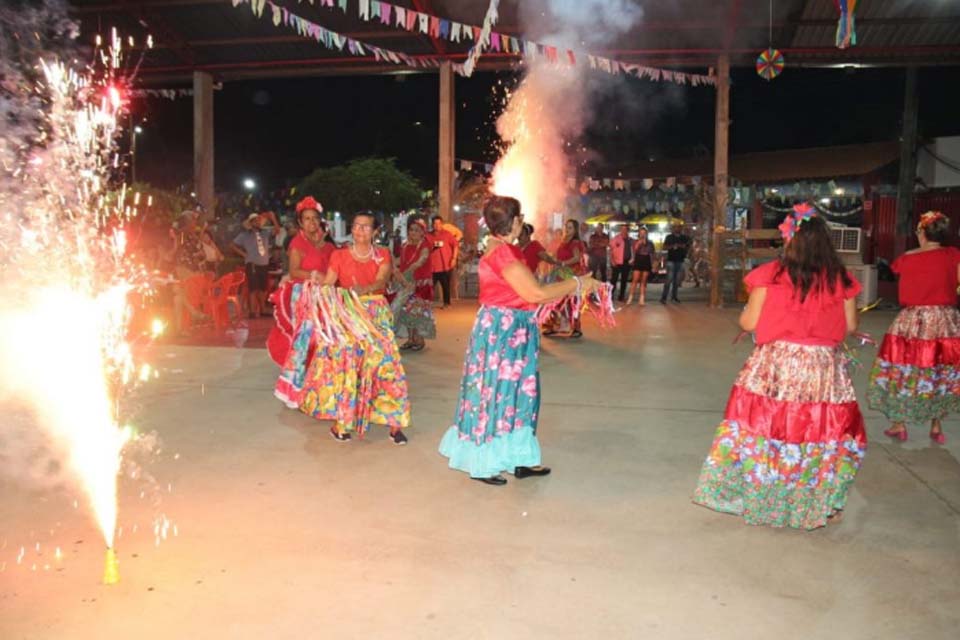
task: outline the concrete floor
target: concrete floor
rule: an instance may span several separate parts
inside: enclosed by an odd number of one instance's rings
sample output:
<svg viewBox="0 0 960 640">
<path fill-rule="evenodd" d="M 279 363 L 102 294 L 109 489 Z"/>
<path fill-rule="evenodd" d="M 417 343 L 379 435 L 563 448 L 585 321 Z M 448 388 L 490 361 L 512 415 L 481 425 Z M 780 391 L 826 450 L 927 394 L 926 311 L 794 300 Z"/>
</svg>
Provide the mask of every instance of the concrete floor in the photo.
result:
<svg viewBox="0 0 960 640">
<path fill-rule="evenodd" d="M 712 638 L 957 638 L 960 621 L 960 422 L 947 420 L 948 446 L 930 446 L 923 428 L 914 428 L 908 444 L 893 444 L 881 435 L 883 416 L 865 410 L 871 444 L 842 523 L 814 532 L 754 528 L 689 503 L 690 495 L 735 374 L 750 350 L 747 344 L 732 346 L 737 310 L 710 311 L 701 303 L 626 309 L 614 330 L 601 333 L 589 319 L 582 342 L 546 339 L 542 359 L 544 398 L 540 434 L 551 475 L 489 488 L 449 469 L 435 449 L 451 418 L 473 306 L 465 302 L 439 313 L 441 338 L 421 353 L 405 356 L 415 421 L 407 448 L 392 447 L 382 429 L 344 446 L 327 437 L 327 426 L 283 407 L 270 396 L 276 370 L 262 349 L 158 347 L 153 359 L 164 376 L 141 392 L 140 429 L 158 431 L 166 447 L 145 466 L 163 493 L 162 509 L 178 525 L 178 534 L 156 547 L 149 525 L 153 510 L 135 482 L 124 480 L 120 509 L 121 584 L 111 587 L 99 585 L 104 550 L 95 530 L 67 492 L 28 490 L 0 480 L 0 638 Z M 876 311 L 865 315 L 865 328 L 879 337 L 894 314 Z M 51 557 L 55 545 L 64 551 L 61 563 Z M 861 396 L 867 373 L 856 375 Z"/>
</svg>

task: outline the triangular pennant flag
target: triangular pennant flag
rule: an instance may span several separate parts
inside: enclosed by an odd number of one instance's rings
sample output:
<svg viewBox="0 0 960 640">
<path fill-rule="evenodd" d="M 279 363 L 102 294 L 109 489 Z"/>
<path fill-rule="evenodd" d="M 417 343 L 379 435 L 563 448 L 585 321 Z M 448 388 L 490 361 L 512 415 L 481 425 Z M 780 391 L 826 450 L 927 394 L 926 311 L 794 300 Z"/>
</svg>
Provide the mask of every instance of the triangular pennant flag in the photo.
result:
<svg viewBox="0 0 960 640">
<path fill-rule="evenodd" d="M 359 0 L 359 10 L 358 12 L 361 19 L 369 21 L 370 17 L 370 0 Z"/>
<path fill-rule="evenodd" d="M 576 58 L 574 52 L 571 50 L 567 50 L 567 56 L 570 64 L 572 65 L 576 65 Z"/>
<path fill-rule="evenodd" d="M 282 19 L 282 14 L 281 7 L 275 5 L 271 5 L 272 13 L 272 19 L 274 26 L 280 26 Z"/>
<path fill-rule="evenodd" d="M 481 32 L 481 28 L 476 26 L 472 27 L 474 41 L 479 43 L 480 41 Z"/>
<path fill-rule="evenodd" d="M 343 10 L 344 13 L 346 13 L 348 8 L 348 1 L 350 0 L 338 0 L 339 6 L 339 8 Z"/>
<path fill-rule="evenodd" d="M 406 17 L 406 22 L 405 26 L 407 31 L 413 32 L 415 30 L 416 24 L 418 21 L 418 12 L 407 8 Z"/>
<path fill-rule="evenodd" d="M 500 43 L 500 35 L 493 31 L 490 35 L 491 49 L 498 52 L 501 50 Z"/>
<path fill-rule="evenodd" d="M 381 11 L 380 15 L 382 24 L 389 26 L 390 24 L 391 11 L 392 5 L 385 3 L 381 3 Z"/>
<path fill-rule="evenodd" d="M 430 16 L 420 13 L 418 14 L 419 24 L 419 29 L 422 34 L 428 34 L 429 28 Z"/>
<path fill-rule="evenodd" d="M 461 31 L 462 25 L 457 22 L 453 22 L 451 26 L 451 33 L 450 37 L 451 41 L 456 42 L 460 42 L 461 38 Z"/>
<path fill-rule="evenodd" d="M 449 39 L 450 29 L 450 21 L 443 19 L 439 19 L 439 28 L 438 33 L 439 37 L 445 39 Z"/>
<path fill-rule="evenodd" d="M 463 25 L 462 30 L 464 38 L 470 40 L 474 40 L 474 35 L 473 28 L 468 25 Z"/>
<path fill-rule="evenodd" d="M 377 0 L 371 0 L 371 13 L 370 17 L 375 18 L 380 17 L 381 13 L 381 3 Z"/>
<path fill-rule="evenodd" d="M 439 29 L 440 19 L 435 16 L 429 16 L 429 35 L 433 37 L 439 37 Z"/>
<path fill-rule="evenodd" d="M 395 26 L 402 28 L 406 28 L 406 22 L 407 16 L 405 7 L 395 6 Z"/>
</svg>

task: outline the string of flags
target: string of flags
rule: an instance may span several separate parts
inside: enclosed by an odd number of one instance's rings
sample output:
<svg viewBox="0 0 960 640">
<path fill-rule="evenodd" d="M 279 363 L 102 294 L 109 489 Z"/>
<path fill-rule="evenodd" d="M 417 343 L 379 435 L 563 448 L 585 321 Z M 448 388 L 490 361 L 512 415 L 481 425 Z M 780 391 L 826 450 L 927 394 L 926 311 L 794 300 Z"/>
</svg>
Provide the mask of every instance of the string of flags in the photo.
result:
<svg viewBox="0 0 960 640">
<path fill-rule="evenodd" d="M 172 100 L 179 98 L 193 96 L 193 89 L 181 88 L 179 89 L 133 89 L 128 92 L 130 96 L 135 98 L 152 97 L 160 97 Z"/>
<path fill-rule="evenodd" d="M 375 60 L 405 65 L 414 68 L 438 68 L 442 60 L 438 57 L 422 56 L 413 57 L 401 52 L 394 51 L 356 40 L 307 20 L 274 3 L 270 0 L 230 0 L 235 8 L 243 4 L 249 4 L 253 14 L 259 18 L 265 13 L 265 9 L 269 8 L 274 26 L 278 27 L 282 26 L 295 30 L 299 36 L 312 39 L 331 50 L 346 51 L 355 56 L 373 55 Z M 463 76 L 463 64 L 452 63 L 453 71 Z M 347 0 L 337 0 L 345 10 Z M 318 0 L 322 3 L 329 3 L 333 6 L 333 0 Z"/>
<path fill-rule="evenodd" d="M 694 86 L 716 86 L 716 76 L 682 72 L 623 62 L 609 58 L 543 44 L 497 32 L 488 28 L 496 19 L 496 3 L 492 1 L 482 27 L 462 23 L 378 0 L 357 0 L 359 18 L 367 22 L 378 21 L 382 24 L 454 43 L 475 42 L 469 57 L 476 58 L 484 48 L 494 52 L 519 55 L 532 59 L 544 59 L 554 64 L 573 66 L 586 62 L 592 70 L 602 71 L 612 75 L 622 74 L 652 81 L 661 81 Z M 347 50 L 354 55 L 373 54 L 376 59 L 419 68 L 439 66 L 442 56 L 412 56 L 361 42 L 326 29 L 295 14 L 269 0 L 231 0 L 234 7 L 249 3 L 253 12 L 260 18 L 269 6 L 275 27 L 282 25 L 295 29 L 299 35 L 312 38 L 330 49 Z M 350 0 L 308 0 L 311 5 L 332 9 L 338 8 L 347 14 Z M 453 63 L 453 70 L 460 75 L 470 76 L 464 64 Z"/>
<path fill-rule="evenodd" d="M 840 49 L 844 49 L 857 43 L 855 28 L 855 12 L 857 4 L 857 0 L 833 0 L 839 15 L 838 24 L 836 35 L 836 46 Z"/>
</svg>

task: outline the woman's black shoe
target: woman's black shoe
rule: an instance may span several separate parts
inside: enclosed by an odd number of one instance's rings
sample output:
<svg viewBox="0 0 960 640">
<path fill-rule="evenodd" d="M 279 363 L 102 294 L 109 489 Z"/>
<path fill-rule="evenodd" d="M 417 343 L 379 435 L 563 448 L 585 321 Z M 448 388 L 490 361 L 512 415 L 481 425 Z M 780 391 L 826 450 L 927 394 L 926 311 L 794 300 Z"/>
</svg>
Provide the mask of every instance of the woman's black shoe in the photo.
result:
<svg viewBox="0 0 960 640">
<path fill-rule="evenodd" d="M 531 467 L 519 466 L 515 468 L 514 474 L 517 479 L 521 479 L 534 476 L 544 476 L 550 474 L 551 470 L 549 467 L 537 466 L 539 467 Z"/>
<path fill-rule="evenodd" d="M 481 478 L 470 478 L 473 480 L 479 481 L 486 484 L 499 486 L 507 484 L 507 480 L 503 477 L 499 475 L 494 476 Z"/>
</svg>

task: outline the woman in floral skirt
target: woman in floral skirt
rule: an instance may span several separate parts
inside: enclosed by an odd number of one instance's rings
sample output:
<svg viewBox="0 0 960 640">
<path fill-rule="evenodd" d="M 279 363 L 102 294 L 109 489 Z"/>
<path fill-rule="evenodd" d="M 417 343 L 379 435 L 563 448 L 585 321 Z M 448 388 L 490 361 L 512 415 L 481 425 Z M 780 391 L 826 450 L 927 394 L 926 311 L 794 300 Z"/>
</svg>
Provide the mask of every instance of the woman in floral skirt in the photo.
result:
<svg viewBox="0 0 960 640">
<path fill-rule="evenodd" d="M 847 495 L 867 448 L 864 424 L 854 393 L 841 343 L 858 326 L 855 298 L 861 287 L 843 266 L 832 245 L 825 222 L 806 204 L 799 204 L 780 227 L 786 242 L 783 258 L 753 269 L 745 280 L 752 293 L 739 321 L 744 331 L 755 331 L 757 345 L 742 369 L 730 393 L 723 422 L 719 426 L 694 494 L 694 502 L 718 511 L 742 516 L 747 524 L 810 529 L 822 527 L 845 506 Z"/>
<path fill-rule="evenodd" d="M 400 346 L 401 350 L 422 350 L 425 345 L 425 338 L 436 338 L 436 327 L 434 313 L 432 308 L 434 293 L 431 265 L 429 259 L 431 246 L 426 240 L 425 224 L 422 219 L 411 219 L 407 226 L 407 239 L 400 248 L 400 260 L 395 277 L 405 285 L 408 289 L 412 289 L 399 307 L 396 317 L 396 326 L 405 328 L 408 336 L 407 342 Z"/>
<path fill-rule="evenodd" d="M 941 212 L 930 211 L 922 215 L 916 231 L 920 247 L 906 253 L 893 262 L 891 269 L 899 275 L 899 302 L 903 308 L 885 335 L 872 369 L 867 394 L 869 407 L 882 411 L 893 424 L 884 434 L 904 442 L 908 439 L 906 423 L 931 423 L 930 439 L 939 444 L 945 444 L 941 421 L 946 414 L 960 410 L 960 313 L 957 309 L 957 288 L 960 281 L 960 249 L 942 246 L 948 235 L 949 221 Z"/>
<path fill-rule="evenodd" d="M 484 207 L 484 220 L 492 236 L 478 267 L 480 306 L 468 346 L 454 422 L 440 442 L 440 453 L 449 459 L 449 467 L 466 472 L 473 479 L 492 485 L 507 484 L 501 472 L 511 472 L 517 479 L 548 474 L 550 469 L 541 465 L 541 453 L 536 434 L 539 414 L 540 392 L 538 360 L 540 336 L 534 315 L 537 305 L 579 292 L 584 295 L 594 290 L 599 283 L 589 276 L 576 277 L 552 284 L 541 286 L 525 263 L 520 249 L 513 244 L 523 230 L 520 203 L 514 198 L 494 197 Z"/>
</svg>

